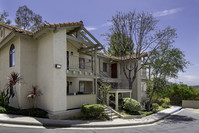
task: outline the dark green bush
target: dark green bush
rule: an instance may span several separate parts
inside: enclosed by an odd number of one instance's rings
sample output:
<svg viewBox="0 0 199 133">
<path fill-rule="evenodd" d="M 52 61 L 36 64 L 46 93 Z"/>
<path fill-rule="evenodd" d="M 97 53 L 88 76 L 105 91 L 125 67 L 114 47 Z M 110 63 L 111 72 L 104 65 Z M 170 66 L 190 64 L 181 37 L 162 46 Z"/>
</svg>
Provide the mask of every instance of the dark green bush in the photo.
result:
<svg viewBox="0 0 199 133">
<path fill-rule="evenodd" d="M 0 106 L 4 106 L 2 107 L 8 106 L 10 97 L 9 94 L 8 90 L 4 90 L 0 92 Z"/>
<path fill-rule="evenodd" d="M 104 112 L 105 108 L 103 105 L 97 104 L 84 104 L 83 106 L 82 104 L 81 111 L 87 119 L 98 119 L 103 112 Z"/>
<path fill-rule="evenodd" d="M 26 109 L 19 109 L 7 106 L 6 105 L 5 110 L 6 111 L 2 112 L 1 113 L 1 109 L 0 110 L 1 114 L 2 113 L 12 114 L 19 115 L 30 116 L 34 117 L 47 118 L 47 114 L 49 114 L 47 112 L 43 110 L 38 108 Z"/>
<path fill-rule="evenodd" d="M 124 105 L 123 106 L 124 109 L 130 112 L 138 112 L 141 108 L 141 106 L 139 102 L 133 99 L 129 98 L 123 98 Z"/>
</svg>

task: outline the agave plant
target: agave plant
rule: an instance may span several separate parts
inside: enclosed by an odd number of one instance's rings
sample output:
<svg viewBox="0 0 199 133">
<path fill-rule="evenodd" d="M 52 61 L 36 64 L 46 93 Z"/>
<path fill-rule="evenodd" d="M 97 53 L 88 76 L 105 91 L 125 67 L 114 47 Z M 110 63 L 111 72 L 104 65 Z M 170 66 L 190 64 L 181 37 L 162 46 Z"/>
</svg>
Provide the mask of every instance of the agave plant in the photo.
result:
<svg viewBox="0 0 199 133">
<path fill-rule="evenodd" d="M 35 106 L 35 101 L 36 97 L 40 96 L 41 94 L 42 96 L 42 92 L 41 92 L 39 88 L 38 90 L 38 86 L 32 86 L 32 90 L 28 93 L 27 97 L 28 99 L 33 101 L 33 109 Z"/>
</svg>

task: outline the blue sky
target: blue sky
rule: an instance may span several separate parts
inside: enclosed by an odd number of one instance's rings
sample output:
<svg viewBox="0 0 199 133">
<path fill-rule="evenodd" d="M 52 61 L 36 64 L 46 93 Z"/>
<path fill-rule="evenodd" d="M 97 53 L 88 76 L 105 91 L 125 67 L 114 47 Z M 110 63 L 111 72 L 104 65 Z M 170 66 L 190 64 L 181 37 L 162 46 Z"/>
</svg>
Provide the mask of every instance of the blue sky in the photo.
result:
<svg viewBox="0 0 199 133">
<path fill-rule="evenodd" d="M 174 45 L 184 51 L 187 60 L 188 60 L 192 63 L 187 68 L 185 73 L 179 73 L 179 78 L 171 81 L 177 82 L 181 81 L 182 82 L 190 85 L 194 85 L 199 84 L 199 20 L 199 0 L 0 0 L 0 13 L 4 10 L 9 11 L 9 17 L 14 23 L 15 13 L 19 6 L 26 5 L 32 10 L 36 13 L 41 15 L 44 19 L 51 23 L 73 22 L 82 20 L 86 28 L 103 44 L 107 43 L 101 35 L 107 33 L 110 25 L 109 21 L 113 15 L 114 15 L 119 11 L 126 12 L 135 10 L 140 12 L 141 11 L 152 13 L 156 16 L 159 21 L 159 27 L 162 28 L 169 26 L 177 30 L 178 37 L 175 42 Z"/>
</svg>

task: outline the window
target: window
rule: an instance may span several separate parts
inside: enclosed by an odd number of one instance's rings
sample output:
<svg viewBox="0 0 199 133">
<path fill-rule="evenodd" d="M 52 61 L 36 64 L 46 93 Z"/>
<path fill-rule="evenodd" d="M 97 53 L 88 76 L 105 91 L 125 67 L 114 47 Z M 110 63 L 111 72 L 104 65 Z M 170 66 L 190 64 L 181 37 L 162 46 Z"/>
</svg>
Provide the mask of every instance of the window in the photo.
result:
<svg viewBox="0 0 199 133">
<path fill-rule="evenodd" d="M 83 58 L 79 58 L 79 68 L 81 69 L 85 69 L 85 59 Z"/>
<path fill-rule="evenodd" d="M 4 29 L 2 28 L 0 28 L 0 36 L 3 37 L 4 37 Z"/>
<path fill-rule="evenodd" d="M 12 44 L 10 48 L 9 55 L 9 66 L 11 67 L 15 66 L 15 46 Z"/>
<path fill-rule="evenodd" d="M 108 72 L 108 64 L 107 63 L 103 63 L 103 72 Z"/>
<path fill-rule="evenodd" d="M 85 89 L 85 82 L 81 81 L 79 83 L 79 91 L 80 93 L 84 93 Z"/>
</svg>

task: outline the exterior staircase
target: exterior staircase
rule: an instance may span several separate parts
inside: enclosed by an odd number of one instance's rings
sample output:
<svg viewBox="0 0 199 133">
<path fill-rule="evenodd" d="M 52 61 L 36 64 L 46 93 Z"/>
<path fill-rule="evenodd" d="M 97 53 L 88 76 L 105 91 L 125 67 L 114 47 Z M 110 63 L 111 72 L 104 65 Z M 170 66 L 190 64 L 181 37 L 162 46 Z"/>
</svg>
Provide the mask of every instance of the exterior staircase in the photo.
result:
<svg viewBox="0 0 199 133">
<path fill-rule="evenodd" d="M 105 107 L 104 115 L 105 113 L 109 118 L 111 120 L 115 119 L 120 118 L 123 116 L 117 112 L 110 107 L 106 106 Z"/>
</svg>

